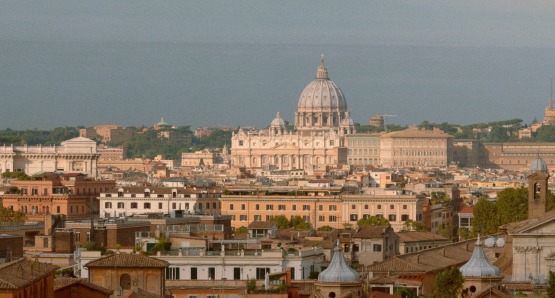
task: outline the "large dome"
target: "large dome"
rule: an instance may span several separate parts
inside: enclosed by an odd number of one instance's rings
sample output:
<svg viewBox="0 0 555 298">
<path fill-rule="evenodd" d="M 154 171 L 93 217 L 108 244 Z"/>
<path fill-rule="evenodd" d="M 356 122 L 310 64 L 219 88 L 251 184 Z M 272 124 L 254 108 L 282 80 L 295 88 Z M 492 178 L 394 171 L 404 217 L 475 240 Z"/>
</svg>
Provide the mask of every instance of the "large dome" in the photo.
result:
<svg viewBox="0 0 555 298">
<path fill-rule="evenodd" d="M 329 79 L 329 75 L 322 56 L 320 64 L 317 69 L 316 78 L 307 85 L 299 96 L 297 111 L 295 115 L 295 125 L 298 130 L 308 130 L 321 129 L 326 130 L 332 128 L 337 128 L 343 119 L 344 114 L 347 110 L 347 105 L 345 97 L 342 91 L 333 81 Z"/>
</svg>

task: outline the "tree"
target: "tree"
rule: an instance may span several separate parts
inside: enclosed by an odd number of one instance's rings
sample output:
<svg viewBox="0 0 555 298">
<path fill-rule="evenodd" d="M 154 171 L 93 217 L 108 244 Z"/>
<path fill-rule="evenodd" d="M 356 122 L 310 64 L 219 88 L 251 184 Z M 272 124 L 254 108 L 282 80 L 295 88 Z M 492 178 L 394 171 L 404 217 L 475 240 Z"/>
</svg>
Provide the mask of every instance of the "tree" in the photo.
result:
<svg viewBox="0 0 555 298">
<path fill-rule="evenodd" d="M 248 232 L 248 228 L 244 226 L 242 226 L 240 227 L 235 229 L 234 233 L 237 235 L 240 234 L 247 234 Z"/>
<path fill-rule="evenodd" d="M 474 237 L 478 234 L 487 235 L 497 233 L 500 224 L 499 215 L 495 203 L 491 202 L 482 197 L 474 207 L 473 211 L 474 217 L 472 224 L 472 233 Z"/>
<path fill-rule="evenodd" d="M 464 280 L 461 272 L 457 267 L 453 266 L 438 273 L 435 283 L 435 288 L 434 297 L 443 298 L 457 298 L 459 293 L 462 288 Z"/>
<path fill-rule="evenodd" d="M 523 220 L 527 219 L 528 205 L 528 188 L 507 188 L 502 191 L 498 193 L 498 196 L 496 204 L 499 215 L 500 225 L 509 223 Z"/>
<path fill-rule="evenodd" d="M 470 238 L 470 231 L 465 227 L 460 227 L 458 230 L 459 241 L 461 241 L 466 240 Z"/>
<path fill-rule="evenodd" d="M 542 125 L 536 132 L 536 137 L 535 137 L 537 141 L 546 142 L 554 142 L 555 140 L 555 127 L 551 125 Z"/>
<path fill-rule="evenodd" d="M 19 211 L 15 211 L 9 208 L 5 208 L 1 206 L 0 207 L 0 224 L 9 225 L 20 225 L 24 224 L 27 219 L 27 216 L 23 213 Z"/>
<path fill-rule="evenodd" d="M 280 229 L 286 229 L 292 226 L 290 222 L 285 215 L 278 215 L 271 218 L 270 221 L 271 222 L 275 223 L 277 228 Z"/>
<path fill-rule="evenodd" d="M 404 222 L 403 227 L 404 230 L 411 231 L 423 231 L 425 228 L 422 222 L 415 221 L 411 219 L 408 219 L 408 220 Z"/>
<path fill-rule="evenodd" d="M 299 216 L 295 216 L 291 218 L 290 223 L 290 227 L 297 229 L 303 230 L 307 230 L 312 228 L 312 225 L 303 218 Z"/>
<path fill-rule="evenodd" d="M 334 228 L 328 225 L 325 225 L 320 227 L 316 230 L 321 231 L 332 231 Z"/>
<path fill-rule="evenodd" d="M 386 227 L 391 225 L 390 224 L 388 220 L 383 217 L 373 216 L 371 216 L 365 219 L 361 219 L 357 221 L 357 225 L 360 226 L 382 226 Z"/>
<path fill-rule="evenodd" d="M 547 297 L 555 297 L 555 273 L 551 271 L 550 270 L 549 275 L 547 291 Z"/>
<path fill-rule="evenodd" d="M 453 228 L 451 224 L 449 223 L 447 223 L 447 224 L 439 226 L 438 229 L 438 233 L 439 235 L 451 240 L 453 239 Z"/>
</svg>

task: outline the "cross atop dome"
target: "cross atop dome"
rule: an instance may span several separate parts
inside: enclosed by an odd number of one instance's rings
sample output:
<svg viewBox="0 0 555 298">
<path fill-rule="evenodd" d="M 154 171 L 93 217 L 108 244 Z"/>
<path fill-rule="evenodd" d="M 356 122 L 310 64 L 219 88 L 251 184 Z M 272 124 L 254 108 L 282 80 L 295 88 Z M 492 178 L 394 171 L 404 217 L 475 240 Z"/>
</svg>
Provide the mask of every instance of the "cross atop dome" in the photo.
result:
<svg viewBox="0 0 555 298">
<path fill-rule="evenodd" d="M 328 80 L 329 78 L 327 69 L 324 63 L 324 54 L 322 54 L 321 57 L 321 62 L 319 66 L 318 67 L 317 72 L 316 79 L 324 79 Z"/>
</svg>

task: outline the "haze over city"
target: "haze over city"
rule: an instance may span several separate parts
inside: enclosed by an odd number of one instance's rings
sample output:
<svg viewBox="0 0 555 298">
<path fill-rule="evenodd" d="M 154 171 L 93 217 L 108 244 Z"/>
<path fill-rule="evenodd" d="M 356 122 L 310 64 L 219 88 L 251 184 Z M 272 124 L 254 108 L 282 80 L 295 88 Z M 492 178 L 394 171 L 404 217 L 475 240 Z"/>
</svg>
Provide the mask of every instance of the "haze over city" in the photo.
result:
<svg viewBox="0 0 555 298">
<path fill-rule="evenodd" d="M 550 81 L 555 71 L 555 41 L 553 37 L 555 4 L 550 1 L 506 2 L 481 1 L 463 2 L 428 1 L 371 3 L 359 1 L 341 5 L 333 1 L 283 2 L 170 2 L 156 3 L 131 1 L 103 2 L 45 1 L 0 1 L 0 104 L 0 127 L 18 129 L 115 123 L 123 125 L 151 125 L 163 117 L 172 124 L 197 126 L 238 125 L 267 126 L 278 110 L 291 123 L 301 89 L 314 78 L 320 55 L 324 54 L 331 78 L 344 92 L 354 120 L 365 125 L 372 114 L 385 113 L 398 115 L 391 122 L 402 124 L 420 123 L 424 120 L 464 124 L 518 118 L 530 123 L 534 118 L 541 119 L 550 95 Z"/>
</svg>

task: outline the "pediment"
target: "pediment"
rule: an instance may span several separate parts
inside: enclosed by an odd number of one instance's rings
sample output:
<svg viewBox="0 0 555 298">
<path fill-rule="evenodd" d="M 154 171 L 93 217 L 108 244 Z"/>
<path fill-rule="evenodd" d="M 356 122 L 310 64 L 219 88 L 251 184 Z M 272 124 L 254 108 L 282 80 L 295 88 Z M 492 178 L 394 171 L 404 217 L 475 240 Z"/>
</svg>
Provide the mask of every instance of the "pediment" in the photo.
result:
<svg viewBox="0 0 555 298">
<path fill-rule="evenodd" d="M 533 220 L 528 224 L 522 227 L 518 228 L 515 234 L 519 235 L 540 233 L 544 234 L 548 234 L 552 233 L 555 234 L 555 216 L 554 215 L 538 220 Z"/>
<path fill-rule="evenodd" d="M 284 142 L 280 143 L 278 143 L 272 148 L 275 149 L 298 149 L 298 146 L 292 143 Z"/>
</svg>

